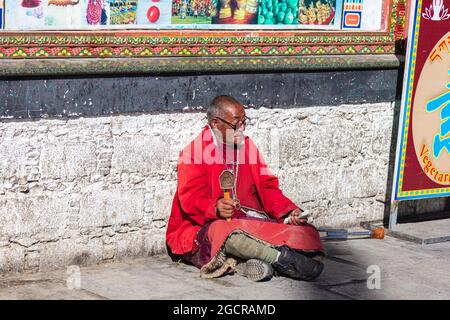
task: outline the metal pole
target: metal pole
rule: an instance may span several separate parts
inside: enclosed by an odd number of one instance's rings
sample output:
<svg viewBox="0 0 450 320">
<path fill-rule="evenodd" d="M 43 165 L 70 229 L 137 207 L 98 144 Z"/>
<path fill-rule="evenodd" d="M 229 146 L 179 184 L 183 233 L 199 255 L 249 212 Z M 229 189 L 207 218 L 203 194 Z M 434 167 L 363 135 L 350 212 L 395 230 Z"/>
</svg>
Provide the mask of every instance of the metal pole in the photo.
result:
<svg viewBox="0 0 450 320">
<path fill-rule="evenodd" d="M 390 212 L 389 223 L 389 230 L 394 230 L 396 227 L 397 222 L 398 206 L 399 202 L 398 200 L 394 200 L 392 201 L 391 202 Z"/>
</svg>

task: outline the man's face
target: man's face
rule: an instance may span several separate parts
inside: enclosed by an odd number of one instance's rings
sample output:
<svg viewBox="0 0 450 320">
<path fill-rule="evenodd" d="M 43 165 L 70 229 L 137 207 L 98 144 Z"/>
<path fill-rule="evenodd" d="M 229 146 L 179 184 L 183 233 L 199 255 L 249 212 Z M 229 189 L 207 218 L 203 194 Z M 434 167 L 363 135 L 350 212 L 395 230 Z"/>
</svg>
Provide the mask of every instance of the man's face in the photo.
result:
<svg viewBox="0 0 450 320">
<path fill-rule="evenodd" d="M 244 107 L 238 103 L 231 103 L 231 102 L 222 108 L 222 115 L 212 120 L 212 127 L 221 135 L 222 141 L 228 144 L 240 145 L 244 141 L 244 137 L 243 132 L 245 129 L 245 124 L 241 123 L 243 122 L 245 123 L 246 116 Z M 232 127 L 235 126 L 236 130 Z"/>
</svg>

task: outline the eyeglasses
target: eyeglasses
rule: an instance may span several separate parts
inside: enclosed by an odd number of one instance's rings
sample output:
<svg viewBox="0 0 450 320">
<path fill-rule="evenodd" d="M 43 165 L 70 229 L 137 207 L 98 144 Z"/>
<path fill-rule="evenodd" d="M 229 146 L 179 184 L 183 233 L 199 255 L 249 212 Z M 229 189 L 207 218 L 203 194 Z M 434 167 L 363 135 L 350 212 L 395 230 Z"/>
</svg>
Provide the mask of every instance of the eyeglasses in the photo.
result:
<svg viewBox="0 0 450 320">
<path fill-rule="evenodd" d="M 222 118 L 216 116 L 215 118 L 219 119 L 220 120 L 231 127 L 235 132 L 239 127 L 243 126 L 245 127 L 248 121 L 249 123 L 251 120 L 249 117 L 245 116 L 243 116 L 245 117 L 234 124 L 231 123 Z"/>
</svg>

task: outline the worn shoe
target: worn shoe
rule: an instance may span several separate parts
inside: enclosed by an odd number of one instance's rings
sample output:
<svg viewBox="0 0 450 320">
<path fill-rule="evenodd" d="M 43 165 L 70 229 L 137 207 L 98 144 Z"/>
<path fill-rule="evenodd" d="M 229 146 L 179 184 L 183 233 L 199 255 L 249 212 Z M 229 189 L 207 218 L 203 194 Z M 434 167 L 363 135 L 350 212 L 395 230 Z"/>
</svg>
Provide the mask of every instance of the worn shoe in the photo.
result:
<svg viewBox="0 0 450 320">
<path fill-rule="evenodd" d="M 324 267 L 323 263 L 314 259 L 308 257 L 300 253 L 296 252 L 290 248 L 286 246 L 279 247 L 280 255 L 277 261 L 273 265 L 274 269 L 281 275 L 296 279 L 307 281 L 313 280 L 319 276 L 322 272 Z"/>
<path fill-rule="evenodd" d="M 250 280 L 259 282 L 260 281 L 269 280 L 273 275 L 273 270 L 272 266 L 268 263 L 261 260 L 255 259 L 250 259 L 244 262 L 236 264 L 235 270 L 237 273 L 250 279 Z"/>
</svg>

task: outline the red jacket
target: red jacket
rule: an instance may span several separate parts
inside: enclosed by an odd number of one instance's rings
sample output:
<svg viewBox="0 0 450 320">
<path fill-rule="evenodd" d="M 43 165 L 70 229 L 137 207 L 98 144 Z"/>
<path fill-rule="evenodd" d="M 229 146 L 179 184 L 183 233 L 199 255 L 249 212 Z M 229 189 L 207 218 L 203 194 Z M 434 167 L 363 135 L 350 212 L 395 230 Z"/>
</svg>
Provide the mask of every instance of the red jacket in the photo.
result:
<svg viewBox="0 0 450 320">
<path fill-rule="evenodd" d="M 215 147 L 213 134 L 209 126 L 205 126 L 201 133 L 180 153 L 178 164 L 178 181 L 177 190 L 174 197 L 166 235 L 167 244 L 173 254 L 181 254 L 191 252 L 195 247 L 196 232 L 208 221 L 218 219 L 215 205 L 218 199 L 224 196 L 219 184 L 219 176 L 225 168 L 220 154 Z M 294 203 L 284 196 L 279 187 L 278 178 L 269 172 L 267 165 L 251 139 L 246 136 L 244 148 L 245 161 L 249 161 L 253 180 L 255 184 L 258 195 L 261 200 L 264 211 L 272 217 L 280 221 L 292 210 L 298 208 Z"/>
</svg>

